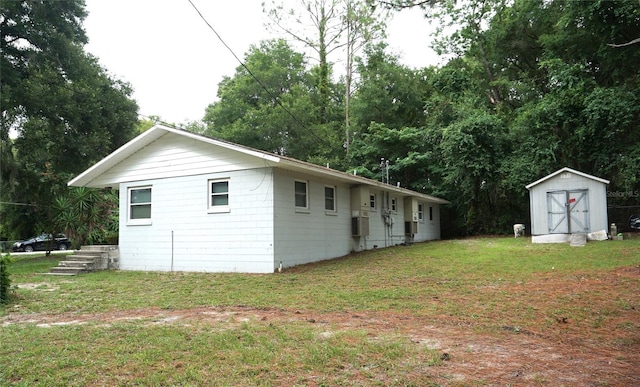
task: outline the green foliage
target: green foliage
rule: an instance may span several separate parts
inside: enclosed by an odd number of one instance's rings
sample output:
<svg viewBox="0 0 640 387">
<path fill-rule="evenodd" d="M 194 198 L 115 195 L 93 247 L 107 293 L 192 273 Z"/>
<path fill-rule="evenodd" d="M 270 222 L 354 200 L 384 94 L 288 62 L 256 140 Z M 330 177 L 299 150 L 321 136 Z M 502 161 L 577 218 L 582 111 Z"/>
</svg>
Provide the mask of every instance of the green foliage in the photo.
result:
<svg viewBox="0 0 640 387">
<path fill-rule="evenodd" d="M 100 190 L 82 187 L 78 187 L 69 190 L 66 194 L 58 195 L 55 199 L 53 209 L 53 218 L 57 227 L 65 232 L 72 242 L 77 245 L 106 243 L 111 244 L 117 244 L 118 224 L 118 197 L 112 190 Z"/>
<path fill-rule="evenodd" d="M 366 61 L 359 59 L 357 70 L 360 77 L 359 86 L 353 97 L 351 114 L 352 130 L 357 133 L 362 132 L 373 122 L 384 124 L 390 128 L 413 127 L 420 127 L 425 123 L 424 100 L 430 92 L 430 79 L 433 75 L 433 70 L 414 70 L 398 63 L 399 59 L 384 52 L 386 45 L 380 44 L 375 46 L 369 46 L 365 52 Z"/>
<path fill-rule="evenodd" d="M 306 59 L 303 55 L 292 50 L 284 40 L 263 41 L 260 46 L 251 48 L 245 59 L 245 66 L 239 66 L 234 77 L 224 79 L 219 85 L 218 94 L 219 100 L 208 107 L 204 120 L 207 127 L 205 134 L 231 141 L 255 148 L 304 160 L 314 156 L 329 155 L 334 138 L 333 124 L 323 124 L 318 106 L 318 95 L 315 91 L 313 75 L 306 71 Z M 336 114 L 332 119 L 339 119 L 335 108 Z"/>
<path fill-rule="evenodd" d="M 81 23 L 86 15 L 84 1 L 76 0 L 48 2 L 20 0 L 2 2 L 0 25 L 2 52 L 0 67 L 2 119 L 0 123 L 0 188 L 2 202 L 19 204 L 2 205 L 1 229 L 11 238 L 22 238 L 37 232 L 36 225 L 41 224 L 51 228 L 52 220 L 49 216 L 54 197 L 66 191 L 66 182 L 132 138 L 137 120 L 137 105 L 131 98 L 132 91 L 129 85 L 110 77 L 93 56 L 84 52 L 83 45 L 88 42 Z M 15 131 L 17 138 L 9 140 L 9 130 Z"/>
<path fill-rule="evenodd" d="M 444 209 L 448 223 L 459 224 L 462 233 L 508 232 L 512 223 L 528 222 L 527 184 L 565 165 L 612 181 L 608 190 L 640 191 L 640 85 L 640 51 L 637 44 L 615 47 L 638 38 L 640 7 L 637 2 L 618 0 L 573 1 L 567 0 L 488 0 L 415 2 L 396 0 L 383 3 L 399 9 L 417 4 L 441 27 L 435 48 L 449 55 L 449 62 L 437 68 L 413 69 L 406 67 L 379 42 L 381 21 L 379 1 L 355 2 L 306 1 L 301 14 L 289 14 L 274 3 L 270 15 L 274 23 L 315 16 L 312 36 L 303 43 L 317 52 L 319 63 L 310 67 L 306 57 L 281 40 L 264 41 L 251 48 L 233 76 L 220 81 L 217 101 L 208 107 L 203 122 L 188 123 L 189 130 L 311 162 L 379 179 L 379 159 L 389 159 L 392 183 L 449 199 L 453 205 Z M 137 123 L 129 85 L 110 78 L 94 58 L 82 51 L 87 39 L 81 26 L 85 15 L 83 1 L 40 2 L 23 0 L 2 2 L 0 28 L 2 49 L 0 147 L 0 235 L 16 239 L 50 228 L 56 221 L 67 229 L 78 228 L 78 239 L 105 240 L 105 226 L 84 230 L 79 212 L 64 219 L 54 209 L 74 207 L 65 182 L 143 130 L 157 118 Z M 347 74 L 336 83 L 330 79 L 336 72 L 328 58 L 345 38 L 347 29 L 353 40 L 347 43 Z M 630 198 L 612 198 L 616 205 L 638 205 Z M 17 130 L 18 138 L 9 140 L 9 128 Z"/>
<path fill-rule="evenodd" d="M 9 291 L 11 283 L 10 273 L 9 270 L 9 266 L 12 262 L 10 254 L 0 254 L 0 304 L 8 304 L 10 297 Z"/>
</svg>

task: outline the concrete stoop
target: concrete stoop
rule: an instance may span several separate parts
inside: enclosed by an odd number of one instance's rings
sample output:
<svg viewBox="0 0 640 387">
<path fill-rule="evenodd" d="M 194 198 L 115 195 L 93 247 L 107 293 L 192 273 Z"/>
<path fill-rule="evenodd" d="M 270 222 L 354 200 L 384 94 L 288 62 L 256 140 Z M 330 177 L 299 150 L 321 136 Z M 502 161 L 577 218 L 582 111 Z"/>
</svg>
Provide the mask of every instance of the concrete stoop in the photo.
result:
<svg viewBox="0 0 640 387">
<path fill-rule="evenodd" d="M 101 270 L 116 269 L 118 266 L 119 254 L 117 245 L 92 245 L 88 246 L 82 246 L 80 250 L 71 255 L 67 256 L 65 260 L 59 262 L 57 267 L 51 268 L 49 274 L 54 275 L 64 275 L 69 276 Z"/>
</svg>

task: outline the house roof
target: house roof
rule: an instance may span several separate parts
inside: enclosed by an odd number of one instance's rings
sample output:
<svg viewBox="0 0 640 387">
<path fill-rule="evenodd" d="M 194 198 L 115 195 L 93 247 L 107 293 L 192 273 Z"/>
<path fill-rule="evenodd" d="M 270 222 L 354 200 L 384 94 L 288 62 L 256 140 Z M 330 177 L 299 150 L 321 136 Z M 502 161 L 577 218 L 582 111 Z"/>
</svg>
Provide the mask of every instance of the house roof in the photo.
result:
<svg viewBox="0 0 640 387">
<path fill-rule="evenodd" d="M 530 189 L 535 186 L 539 184 L 556 176 L 565 172 L 569 172 L 580 176 L 600 182 L 606 184 L 610 184 L 609 180 L 607 180 L 590 175 L 570 168 L 566 167 L 558 170 L 526 186 L 527 189 Z"/>
<path fill-rule="evenodd" d="M 70 181 L 68 186 L 92 186 L 92 182 L 98 177 L 151 143 L 168 134 L 183 136 L 261 159 L 269 166 L 332 179 L 356 185 L 367 185 L 409 196 L 421 198 L 427 201 L 442 204 L 449 204 L 447 200 L 433 196 L 420 193 L 400 187 L 387 184 L 360 176 L 355 175 L 291 158 L 270 153 L 217 139 L 180 129 L 173 128 L 160 125 L 156 125 L 133 139 Z"/>
</svg>

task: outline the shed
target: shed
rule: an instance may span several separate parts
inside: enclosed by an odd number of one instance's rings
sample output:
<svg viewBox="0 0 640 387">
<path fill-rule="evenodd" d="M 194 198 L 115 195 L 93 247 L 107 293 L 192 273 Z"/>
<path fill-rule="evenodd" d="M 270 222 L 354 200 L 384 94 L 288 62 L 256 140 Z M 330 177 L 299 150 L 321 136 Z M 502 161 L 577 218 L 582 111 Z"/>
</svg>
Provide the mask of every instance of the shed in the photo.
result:
<svg viewBox="0 0 640 387">
<path fill-rule="evenodd" d="M 565 167 L 542 178 L 526 186 L 529 191 L 530 201 L 532 243 L 547 243 L 566 242 L 570 240 L 572 234 L 584 234 L 599 231 L 606 231 L 608 227 L 607 210 L 607 196 L 606 187 L 610 181 L 569 168 Z"/>
<path fill-rule="evenodd" d="M 119 245 L 121 270 L 227 272 L 270 273 L 281 268 L 344 256 L 352 252 L 406 243 L 440 239 L 440 205 L 450 203 L 444 199 L 347 173 L 182 130 L 158 125 L 141 134 L 70 181 L 68 185 L 101 188 L 110 187 L 119 191 L 120 205 Z"/>
</svg>

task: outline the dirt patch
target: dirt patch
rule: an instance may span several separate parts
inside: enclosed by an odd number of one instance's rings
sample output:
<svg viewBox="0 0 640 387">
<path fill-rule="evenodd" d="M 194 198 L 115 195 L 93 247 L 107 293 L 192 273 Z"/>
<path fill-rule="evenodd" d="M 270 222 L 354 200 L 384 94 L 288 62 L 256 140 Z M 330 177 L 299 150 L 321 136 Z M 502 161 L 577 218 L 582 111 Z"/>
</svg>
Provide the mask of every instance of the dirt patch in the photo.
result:
<svg viewBox="0 0 640 387">
<path fill-rule="evenodd" d="M 434 383 L 441 385 L 497 385 L 640 386 L 640 266 L 632 266 L 605 273 L 575 274 L 569 278 L 552 273 L 542 274 L 534 281 L 508 283 L 503 281 L 478 289 L 481 299 L 472 293 L 449 300 L 468 311 L 468 315 L 422 315 L 418 312 L 397 312 L 344 311 L 328 313 L 278 308 L 256 308 L 239 305 L 231 307 L 206 307 L 172 310 L 149 308 L 101 313 L 26 314 L 10 313 L 0 319 L 0 327 L 15 324 L 33 324 L 44 329 L 56 325 L 89 324 L 106 325 L 132 321 L 145 325 L 180 324 L 186 326 L 193 324 L 209 324 L 212 328 L 222 330 L 240 326 L 244 322 L 259 324 L 313 324 L 318 330 L 318 338 L 330 338 L 338 332 L 353 330 L 366 331 L 373 339 L 390 335 L 402 335 L 416 345 L 440 351 L 442 361 L 434 367 L 415 369 L 416 376 L 428 368 Z M 482 310 L 484 301 L 492 299 L 492 294 L 508 305 L 495 308 L 495 317 Z M 34 289 L 49 290 L 42 284 L 21 284 Z M 485 316 L 477 321 L 468 317 L 473 314 Z M 445 295 L 424 302 L 441 302 Z M 518 315 L 522 310 L 530 314 L 526 318 Z"/>
<path fill-rule="evenodd" d="M 166 310 L 153 308 L 92 314 L 77 314 L 71 313 L 54 315 L 40 314 L 4 316 L 2 325 L 30 323 L 44 328 L 56 325 L 83 324 L 111 324 L 124 321 L 142 320 L 144 324 L 176 324 L 207 323 L 222 329 L 247 321 L 259 323 L 286 323 L 292 321 L 317 325 L 321 331 L 320 336 L 330 336 L 337 330 L 363 329 L 374 335 L 403 334 L 417 345 L 441 351 L 443 362 L 436 370 L 436 382 L 442 385 L 474 383 L 485 385 L 503 385 L 507 384 L 592 386 L 597 385 L 640 385 L 640 357 L 637 345 L 626 353 L 617 348 L 586 341 L 565 340 L 554 335 L 548 336 L 516 327 L 504 326 L 494 334 L 476 333 L 472 326 L 463 326 L 446 318 L 428 321 L 412 315 L 392 313 L 371 313 L 353 312 L 321 313 L 270 308 L 259 309 L 241 306 L 231 307 L 208 307 L 179 310 Z"/>
<path fill-rule="evenodd" d="M 15 286 L 19 289 L 33 290 L 44 291 L 54 291 L 59 290 L 59 286 L 52 286 L 51 284 L 45 283 L 21 283 L 23 284 L 18 284 Z"/>
</svg>

